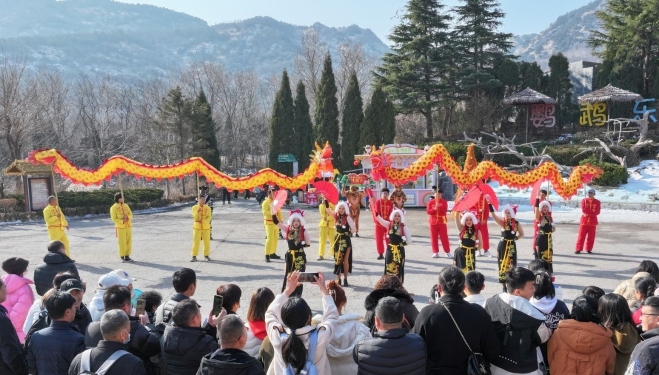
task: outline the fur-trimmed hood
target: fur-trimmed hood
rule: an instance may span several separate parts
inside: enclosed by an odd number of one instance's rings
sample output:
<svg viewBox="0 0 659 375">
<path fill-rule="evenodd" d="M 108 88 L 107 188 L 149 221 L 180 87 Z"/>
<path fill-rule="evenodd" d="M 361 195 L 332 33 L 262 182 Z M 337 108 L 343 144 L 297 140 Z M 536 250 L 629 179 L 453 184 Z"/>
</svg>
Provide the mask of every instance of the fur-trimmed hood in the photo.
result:
<svg viewBox="0 0 659 375">
<path fill-rule="evenodd" d="M 393 209 L 389 217 L 389 220 L 392 224 L 394 219 L 395 214 L 399 214 L 400 215 L 401 221 L 399 221 L 403 224 L 405 224 L 405 215 L 403 211 L 399 209 Z"/>
</svg>

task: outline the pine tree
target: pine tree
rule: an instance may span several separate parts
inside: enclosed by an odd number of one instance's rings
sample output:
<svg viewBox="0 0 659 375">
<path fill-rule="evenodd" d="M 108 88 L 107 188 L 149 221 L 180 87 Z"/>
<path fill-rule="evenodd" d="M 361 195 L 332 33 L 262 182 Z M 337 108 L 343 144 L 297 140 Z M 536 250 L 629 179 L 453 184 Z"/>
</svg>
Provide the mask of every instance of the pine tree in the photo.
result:
<svg viewBox="0 0 659 375">
<path fill-rule="evenodd" d="M 194 118 L 192 134 L 194 138 L 193 145 L 195 148 L 195 154 L 204 158 L 210 164 L 220 171 L 221 163 L 220 154 L 215 129 L 215 123 L 212 117 L 212 112 L 203 89 L 197 97 L 193 109 L 195 117 Z"/>
<path fill-rule="evenodd" d="M 432 139 L 434 134 L 432 113 L 438 108 L 444 95 L 452 89 L 447 76 L 454 56 L 454 50 L 449 25 L 452 18 L 443 11 L 444 7 L 440 0 L 409 0 L 399 25 L 395 26 L 389 38 L 393 43 L 392 52 L 384 55 L 382 65 L 376 68 L 375 73 L 377 80 L 389 96 L 398 103 L 398 111 L 405 113 L 420 113 L 425 116 L 427 138 Z"/>
<path fill-rule="evenodd" d="M 501 25 L 505 14 L 500 11 L 499 4 L 496 0 L 462 0 L 465 4 L 455 7 L 455 11 L 458 15 L 457 19 L 456 34 L 459 42 L 461 75 L 464 94 L 468 96 L 479 96 L 496 89 L 502 84 L 494 76 L 493 71 L 496 61 L 504 57 L 512 46 L 512 34 L 498 32 L 497 30 Z"/>
<path fill-rule="evenodd" d="M 315 120 L 316 128 L 316 141 L 320 144 L 324 144 L 327 140 L 332 147 L 335 155 L 338 155 L 339 124 L 338 120 L 339 112 L 338 108 L 337 89 L 333 72 L 331 55 L 328 52 L 325 57 L 321 80 L 317 91 Z"/>
<path fill-rule="evenodd" d="M 386 98 L 381 86 L 377 85 L 373 91 L 370 102 L 367 106 L 364 115 L 363 123 L 361 128 L 360 147 L 369 146 L 379 147 L 383 143 L 382 132 L 382 112 L 386 110 Z"/>
<path fill-rule="evenodd" d="M 575 113 L 575 107 L 572 101 L 572 83 L 569 74 L 569 64 L 568 60 L 561 52 L 549 58 L 549 63 L 550 73 L 548 79 L 547 95 L 557 100 L 555 116 L 558 127 L 562 129 L 565 124 L 571 122 Z"/>
<path fill-rule="evenodd" d="M 158 125 L 166 129 L 172 136 L 172 143 L 168 145 L 176 150 L 177 157 L 181 160 L 185 160 L 191 156 L 192 148 L 192 108 L 193 104 L 191 100 L 184 97 L 180 87 L 176 87 L 168 92 L 167 97 L 164 98 L 159 108 Z M 185 177 L 181 178 L 182 188 L 182 194 L 186 195 L 185 182 Z"/>
<path fill-rule="evenodd" d="M 384 109 L 381 114 L 381 120 L 382 126 L 381 139 L 383 144 L 393 144 L 395 139 L 396 133 L 396 117 L 395 106 L 390 100 L 386 99 L 384 105 Z"/>
<path fill-rule="evenodd" d="M 293 150 L 292 143 L 294 115 L 294 108 L 292 95 L 289 78 L 286 69 L 283 72 L 280 88 L 275 97 L 270 127 L 270 134 L 269 167 L 287 175 L 292 174 L 292 163 L 278 163 L 278 156 L 281 154 L 291 153 Z"/>
<path fill-rule="evenodd" d="M 294 128 L 293 132 L 294 136 L 293 142 L 296 151 L 295 155 L 299 163 L 298 165 L 300 173 L 310 166 L 310 155 L 314 147 L 314 139 L 313 135 L 314 131 L 310 115 L 310 108 L 309 103 L 306 97 L 306 88 L 302 81 L 299 81 L 296 88 L 296 95 L 294 105 Z"/>
<path fill-rule="evenodd" d="M 353 165 L 354 155 L 360 153 L 360 143 L 361 129 L 364 117 L 363 112 L 363 104 L 359 84 L 356 73 L 353 72 L 350 78 L 344 102 L 341 135 L 341 153 L 339 163 L 339 170 L 344 171 L 354 169 Z"/>
</svg>

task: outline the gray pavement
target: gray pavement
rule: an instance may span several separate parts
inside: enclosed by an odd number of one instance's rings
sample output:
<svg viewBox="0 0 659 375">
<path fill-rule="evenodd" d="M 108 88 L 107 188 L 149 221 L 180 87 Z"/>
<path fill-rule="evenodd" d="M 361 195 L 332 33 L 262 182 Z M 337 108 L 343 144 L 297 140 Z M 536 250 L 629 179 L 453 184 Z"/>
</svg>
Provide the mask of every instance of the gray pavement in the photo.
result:
<svg viewBox="0 0 659 375">
<path fill-rule="evenodd" d="M 72 256 L 88 286 L 85 302 L 91 300 L 99 275 L 122 267 L 137 280 L 134 285 L 143 291 L 154 289 L 162 293 L 165 298 L 172 292 L 171 274 L 180 267 L 191 267 L 197 272 L 198 286 L 195 298 L 202 306 L 202 314 L 208 314 L 216 288 L 225 283 L 234 283 L 240 286 L 243 292 L 239 314 L 245 316 L 252 292 L 263 285 L 271 288 L 276 294 L 281 291 L 284 269 L 283 259 L 265 264 L 263 248 L 265 238 L 260 208 L 254 200 L 238 199 L 231 205 L 215 204 L 210 262 L 189 263 L 192 232 L 191 207 L 183 207 L 153 214 L 139 214 L 134 217 L 132 263 L 121 263 L 118 257 L 114 229 L 109 217 L 71 219 L 69 236 Z M 573 219 L 562 222 L 558 211 L 554 216 L 558 224 L 554 239 L 554 266 L 556 281 L 565 291 L 565 300 L 568 306 L 586 285 L 597 285 L 610 293 L 621 280 L 630 278 L 641 259 L 658 260 L 659 239 L 656 222 L 633 224 L 607 222 L 600 224 L 594 254 L 575 255 L 573 250 L 578 227 Z M 428 302 L 430 290 L 441 268 L 452 263 L 448 258 L 432 259 L 425 210 L 408 208 L 406 221 L 412 233 L 413 241 L 407 248 L 405 287 L 414 295 L 419 309 Z M 362 211 L 360 238 L 353 238 L 353 273 L 349 278 L 350 286 L 346 288 L 348 312 L 364 313 L 363 301 L 383 272 L 383 261 L 378 261 L 373 238 L 373 225 L 369 211 Z M 0 227 L 0 260 L 17 255 L 30 260 L 29 277 L 44 255 L 48 238 L 43 223 L 30 223 Z M 328 279 L 332 279 L 332 260 L 317 261 L 318 209 L 300 205 L 306 212 L 307 227 L 312 239 L 312 245 L 308 250 L 308 271 L 323 271 Z M 487 276 L 485 293 L 488 297 L 501 291 L 496 279 L 496 258 L 478 257 L 476 268 Z M 519 214 L 528 236 L 519 241 L 519 265 L 524 266 L 532 259 L 530 214 Z M 321 309 L 320 294 L 314 285 L 306 285 L 303 295 L 315 311 Z M 490 219 L 491 247 L 494 253 L 499 236 L 496 226 Z M 449 231 L 452 249 L 457 245 L 457 230 L 450 224 Z M 283 257 L 286 247 L 285 242 L 280 239 L 277 253 Z"/>
</svg>

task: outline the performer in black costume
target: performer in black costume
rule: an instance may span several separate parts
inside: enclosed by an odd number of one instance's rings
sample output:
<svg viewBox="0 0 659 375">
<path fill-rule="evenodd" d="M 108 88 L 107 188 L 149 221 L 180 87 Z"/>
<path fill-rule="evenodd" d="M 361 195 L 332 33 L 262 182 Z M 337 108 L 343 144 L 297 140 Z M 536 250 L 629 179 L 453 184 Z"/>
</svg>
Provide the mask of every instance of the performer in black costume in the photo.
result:
<svg viewBox="0 0 659 375">
<path fill-rule="evenodd" d="M 506 273 L 517 266 L 517 252 L 516 241 L 524 236 L 523 230 L 520 224 L 515 218 L 516 213 L 513 207 L 509 205 L 503 207 L 501 213 L 501 218 L 496 214 L 494 208 L 487 198 L 491 215 L 496 223 L 501 227 L 501 238 L 497 247 L 498 261 L 498 280 L 502 285 L 505 293 L 506 291 Z"/>
<path fill-rule="evenodd" d="M 389 240 L 385 254 L 385 263 L 384 274 L 389 274 L 398 276 L 403 283 L 404 281 L 405 246 L 411 242 L 411 236 L 409 230 L 405 225 L 405 220 L 404 213 L 401 209 L 394 208 L 391 213 L 388 221 L 378 215 L 376 218 L 383 227 L 388 228 L 387 233 Z"/>
<path fill-rule="evenodd" d="M 548 269 L 545 270 L 552 274 L 553 274 L 553 240 L 552 238 L 555 228 L 551 214 L 551 204 L 547 201 L 541 201 L 537 198 L 535 205 L 538 208 L 535 213 L 535 218 L 538 224 L 538 233 L 535 244 L 535 258 L 547 262 Z"/>
<path fill-rule="evenodd" d="M 455 218 L 456 226 L 460 234 L 459 233 L 460 246 L 455 250 L 454 257 L 454 265 L 461 269 L 465 274 L 468 272 L 476 269 L 476 262 L 475 257 L 476 251 L 480 251 L 481 247 L 481 237 L 480 232 L 476 228 L 478 221 L 472 212 L 467 212 L 463 213 L 456 213 Z"/>
<path fill-rule="evenodd" d="M 308 233 L 305 229 L 304 211 L 300 210 L 292 210 L 286 225 L 278 221 L 276 213 L 272 215 L 272 220 L 280 229 L 286 233 L 286 238 L 288 245 L 288 250 L 285 256 L 285 271 L 284 280 L 282 288 L 282 293 L 284 289 L 285 291 L 287 278 L 291 272 L 296 271 L 305 272 L 307 260 L 304 248 L 310 246 L 310 238 Z M 303 286 L 299 285 L 291 296 L 301 297 L 303 290 Z"/>
<path fill-rule="evenodd" d="M 351 233 L 355 232 L 356 230 L 353 220 L 349 215 L 349 208 L 347 203 L 343 201 L 337 203 L 334 211 L 329 206 L 329 202 L 325 200 L 326 209 L 330 214 L 334 216 L 335 220 L 336 236 L 335 234 L 333 249 L 335 262 L 334 273 L 337 277 L 337 283 L 341 286 L 341 273 L 344 277 L 343 282 L 343 286 L 349 286 L 347 278 L 347 274 L 352 273 L 352 252 Z"/>
</svg>

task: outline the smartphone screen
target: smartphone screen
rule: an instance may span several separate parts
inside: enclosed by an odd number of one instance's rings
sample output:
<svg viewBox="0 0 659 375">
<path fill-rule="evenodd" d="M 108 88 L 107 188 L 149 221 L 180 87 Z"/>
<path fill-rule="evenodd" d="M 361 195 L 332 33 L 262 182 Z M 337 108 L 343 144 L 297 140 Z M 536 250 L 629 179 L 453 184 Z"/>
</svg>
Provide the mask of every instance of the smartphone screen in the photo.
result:
<svg viewBox="0 0 659 375">
<path fill-rule="evenodd" d="M 317 277 L 318 277 L 318 273 L 317 273 L 304 272 L 300 273 L 299 281 L 302 282 L 315 282 Z"/>
<path fill-rule="evenodd" d="M 215 295 L 214 297 L 213 304 L 213 308 L 212 313 L 215 317 L 216 316 L 221 312 L 223 304 L 223 296 L 219 295 Z"/>
<path fill-rule="evenodd" d="M 145 310 L 146 300 L 144 299 L 138 298 L 136 301 L 136 316 L 144 315 L 146 311 Z"/>
</svg>

